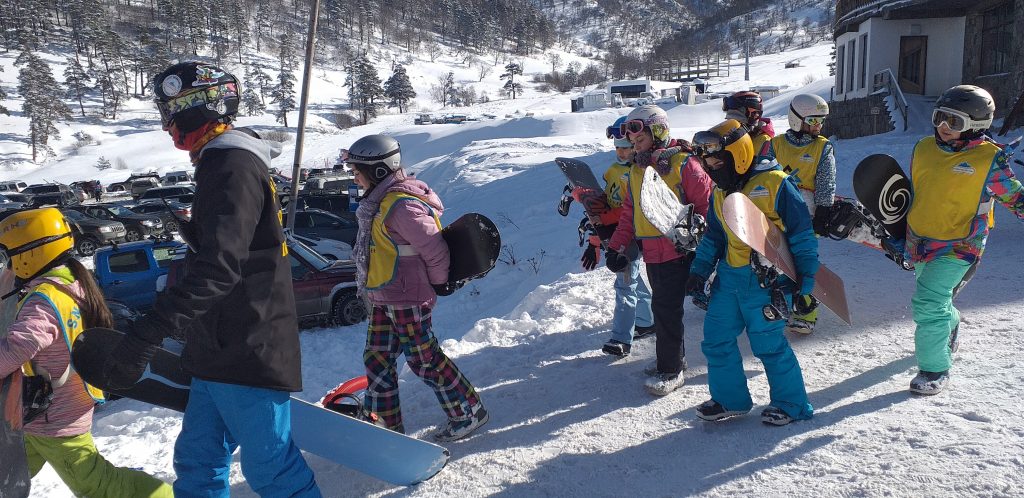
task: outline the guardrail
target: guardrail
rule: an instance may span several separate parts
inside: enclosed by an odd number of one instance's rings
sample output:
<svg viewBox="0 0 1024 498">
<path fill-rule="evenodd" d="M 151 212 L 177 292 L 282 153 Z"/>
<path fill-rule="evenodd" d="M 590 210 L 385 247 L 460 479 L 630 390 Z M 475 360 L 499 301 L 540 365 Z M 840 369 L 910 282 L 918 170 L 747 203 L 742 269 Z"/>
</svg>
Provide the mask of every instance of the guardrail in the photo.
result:
<svg viewBox="0 0 1024 498">
<path fill-rule="evenodd" d="M 903 118 L 903 130 L 906 131 L 908 126 L 908 104 L 895 76 L 890 68 L 886 68 L 873 74 L 873 93 L 878 91 L 884 88 L 893 98 L 894 103 Z"/>
</svg>

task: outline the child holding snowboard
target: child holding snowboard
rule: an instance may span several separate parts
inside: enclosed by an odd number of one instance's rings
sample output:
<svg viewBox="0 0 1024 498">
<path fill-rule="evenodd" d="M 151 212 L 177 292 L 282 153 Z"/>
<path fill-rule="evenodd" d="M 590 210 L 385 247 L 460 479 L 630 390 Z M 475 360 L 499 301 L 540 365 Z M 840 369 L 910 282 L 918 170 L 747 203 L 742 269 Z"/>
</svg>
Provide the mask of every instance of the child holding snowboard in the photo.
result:
<svg viewBox="0 0 1024 498">
<path fill-rule="evenodd" d="M 1024 219 L 1024 190 L 1010 168 L 1008 153 L 984 134 L 992 122 L 995 110 L 994 102 L 988 91 L 973 85 L 960 85 L 947 90 L 937 101 L 932 116 L 934 135 L 923 138 L 916 145 L 911 158 L 910 177 L 913 189 L 913 198 L 907 216 L 906 249 L 915 266 L 916 288 L 912 301 L 915 329 L 915 350 L 920 372 L 911 381 L 910 392 L 932 396 L 942 391 L 949 381 L 952 353 L 956 351 L 960 314 L 951 301 L 972 276 L 983 252 L 993 215 L 994 201 L 1001 203 L 1019 218 Z"/>
<path fill-rule="evenodd" d="M 784 321 L 769 320 L 764 310 L 773 305 L 772 288 L 763 288 L 752 264 L 752 249 L 733 234 L 723 220 L 723 202 L 728 194 L 739 191 L 750 198 L 785 235 L 800 278 L 794 283 L 781 275 L 776 283 L 792 293 L 798 310 L 803 297 L 811 294 L 818 265 L 816 239 L 812 230 L 810 217 L 797 188 L 795 179 L 782 171 L 774 161 L 756 162 L 750 138 L 738 121 L 726 120 L 710 130 L 696 134 L 692 144 L 704 167 L 716 185 L 712 195 L 712 208 L 708 210 L 707 231 L 697 249 L 686 286 L 688 290 L 702 289 L 713 270 L 717 270 L 704 323 L 704 339 L 700 345 L 708 363 L 708 382 L 711 398 L 696 409 L 698 418 L 713 421 L 747 413 L 753 406 L 736 337 L 746 329 L 752 353 L 762 361 L 770 387 L 770 405 L 761 412 L 761 419 L 765 424 L 786 425 L 792 421 L 811 418 L 813 410 L 809 403 L 799 363 L 784 334 Z M 784 305 L 789 306 L 789 296 L 785 296 Z"/>
<path fill-rule="evenodd" d="M 4 273 L 14 272 L 16 279 L 9 275 L 0 276 L 2 282 L 14 281 L 26 293 L 18 307 L 16 319 L 0 342 L 0 379 L 22 367 L 30 399 L 42 402 L 30 412 L 24 430 L 24 440 L 30 474 L 35 476 L 47 462 L 76 496 L 120 498 L 125 496 L 170 498 L 173 494 L 170 486 L 141 471 L 115 466 L 99 454 L 91 435 L 94 405 L 104 399 L 103 393 L 85 383 L 70 365 L 70 346 L 79 333 L 88 327 L 112 327 L 112 319 L 101 292 L 89 271 L 72 257 L 73 241 L 71 228 L 58 209 L 47 208 L 17 212 L 0 221 L 0 242 Z M 53 393 L 47 407 L 47 393 Z M 4 295 L 15 289 L 3 289 Z"/>
<path fill-rule="evenodd" d="M 632 110 L 620 127 L 622 134 L 632 143 L 634 151 L 618 226 L 610 239 L 606 262 L 607 267 L 614 272 L 621 272 L 629 263 L 629 259 L 623 254 L 634 240 L 639 240 L 652 292 L 652 307 L 656 339 L 656 364 L 644 370 L 650 376 L 645 383 L 648 392 L 663 397 L 684 384 L 682 372 L 685 368 L 682 321 L 686 282 L 693 253 L 681 251 L 645 217 L 639 205 L 645 168 L 655 168 L 682 204 L 694 204 L 694 212 L 704 216 L 707 211 L 712 181 L 700 167 L 697 159 L 671 140 L 668 116 L 659 106 L 645 105 Z"/>
</svg>

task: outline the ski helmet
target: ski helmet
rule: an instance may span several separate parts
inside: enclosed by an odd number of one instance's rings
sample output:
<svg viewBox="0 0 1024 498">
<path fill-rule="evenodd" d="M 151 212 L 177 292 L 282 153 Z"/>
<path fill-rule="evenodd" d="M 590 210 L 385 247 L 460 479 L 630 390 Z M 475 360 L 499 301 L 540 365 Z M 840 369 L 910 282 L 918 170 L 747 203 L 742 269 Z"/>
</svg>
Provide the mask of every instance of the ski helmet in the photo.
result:
<svg viewBox="0 0 1024 498">
<path fill-rule="evenodd" d="M 800 131 L 805 119 L 814 117 L 824 119 L 829 113 L 829 108 L 828 104 L 822 97 L 812 94 L 801 94 L 794 97 L 789 108 L 788 119 L 790 128 L 795 131 Z"/>
<path fill-rule="evenodd" d="M 692 145 L 695 154 L 701 158 L 709 177 L 721 188 L 729 192 L 734 191 L 738 186 L 744 174 L 748 173 L 754 158 L 753 143 L 746 129 L 739 121 L 732 119 L 727 119 L 709 130 L 697 133 L 693 138 Z M 704 159 L 708 157 L 715 157 L 721 160 L 725 165 L 717 169 L 710 169 Z"/>
<path fill-rule="evenodd" d="M 71 252 L 74 246 L 72 231 L 67 221 L 57 208 L 43 208 L 16 212 L 0 221 L 0 250 L 4 254 L 0 259 L 8 263 L 19 279 L 28 280 L 61 263 Z"/>
<path fill-rule="evenodd" d="M 614 139 L 614 146 L 617 148 L 625 148 L 632 147 L 632 143 L 628 140 L 622 132 L 622 125 L 626 120 L 626 116 L 620 116 L 613 124 L 606 129 L 606 137 Z"/>
<path fill-rule="evenodd" d="M 728 96 L 723 99 L 723 111 L 726 111 L 727 118 L 736 119 L 741 116 L 746 119 L 740 121 L 752 126 L 762 114 L 763 109 L 761 96 L 757 93 L 752 91 L 741 91 Z M 731 115 L 728 111 L 736 111 L 735 115 Z"/>
<path fill-rule="evenodd" d="M 667 113 L 657 105 L 644 105 L 634 108 L 626 117 L 626 121 L 620 126 L 623 137 L 627 136 L 627 132 L 634 133 L 638 133 L 644 130 L 650 130 L 656 145 L 663 148 L 668 143 L 670 135 L 670 128 Z"/>
<path fill-rule="evenodd" d="M 936 102 L 932 117 L 933 123 L 937 128 L 944 121 L 951 130 L 959 132 L 966 132 L 971 131 L 980 132 L 988 129 L 991 125 L 995 110 L 995 104 L 989 92 L 975 85 L 959 85 L 946 90 Z"/>
<path fill-rule="evenodd" d="M 240 84 L 234 76 L 212 64 L 195 61 L 189 61 L 172 65 L 154 78 L 155 101 L 161 115 L 162 124 L 166 128 L 174 123 L 179 131 L 187 133 L 193 131 L 210 122 L 217 121 L 224 123 L 231 122 L 238 110 L 240 91 Z"/>
<path fill-rule="evenodd" d="M 399 142 L 390 136 L 377 134 L 363 137 L 354 142 L 347 151 L 345 162 L 355 167 L 375 184 L 379 182 L 394 172 L 400 169 L 400 163 L 401 155 Z"/>
</svg>

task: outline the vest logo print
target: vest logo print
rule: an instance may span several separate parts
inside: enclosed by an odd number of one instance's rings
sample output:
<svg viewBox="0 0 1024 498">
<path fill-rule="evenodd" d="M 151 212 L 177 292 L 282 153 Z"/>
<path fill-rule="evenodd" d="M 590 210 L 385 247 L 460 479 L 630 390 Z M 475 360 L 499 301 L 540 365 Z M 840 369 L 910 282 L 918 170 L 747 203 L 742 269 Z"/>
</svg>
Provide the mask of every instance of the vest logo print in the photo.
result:
<svg viewBox="0 0 1024 498">
<path fill-rule="evenodd" d="M 755 198 L 768 197 L 769 193 L 768 189 L 764 186 L 758 186 L 752 190 L 747 196 L 752 199 Z"/>
<path fill-rule="evenodd" d="M 814 162 L 814 158 L 808 153 L 804 153 L 804 154 L 800 156 L 800 161 L 806 163 L 812 163 Z"/>
<path fill-rule="evenodd" d="M 970 164 L 966 162 L 962 162 L 952 168 L 952 172 L 958 174 L 973 175 L 976 171 Z"/>
</svg>

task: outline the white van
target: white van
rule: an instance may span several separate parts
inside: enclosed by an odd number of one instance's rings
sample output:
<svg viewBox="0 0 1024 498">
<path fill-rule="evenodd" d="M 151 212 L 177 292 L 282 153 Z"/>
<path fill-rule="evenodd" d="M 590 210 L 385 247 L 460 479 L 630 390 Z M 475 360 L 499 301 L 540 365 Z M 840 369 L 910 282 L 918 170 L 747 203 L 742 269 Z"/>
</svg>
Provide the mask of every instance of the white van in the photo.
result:
<svg viewBox="0 0 1024 498">
<path fill-rule="evenodd" d="M 2 181 L 0 184 L 0 193 L 17 193 L 23 190 L 28 187 L 27 183 L 23 181 Z"/>
<path fill-rule="evenodd" d="M 190 172 L 184 171 L 176 171 L 174 172 L 169 172 L 162 178 L 161 183 L 164 186 L 172 186 L 180 184 L 191 184 L 195 182 Z"/>
</svg>

